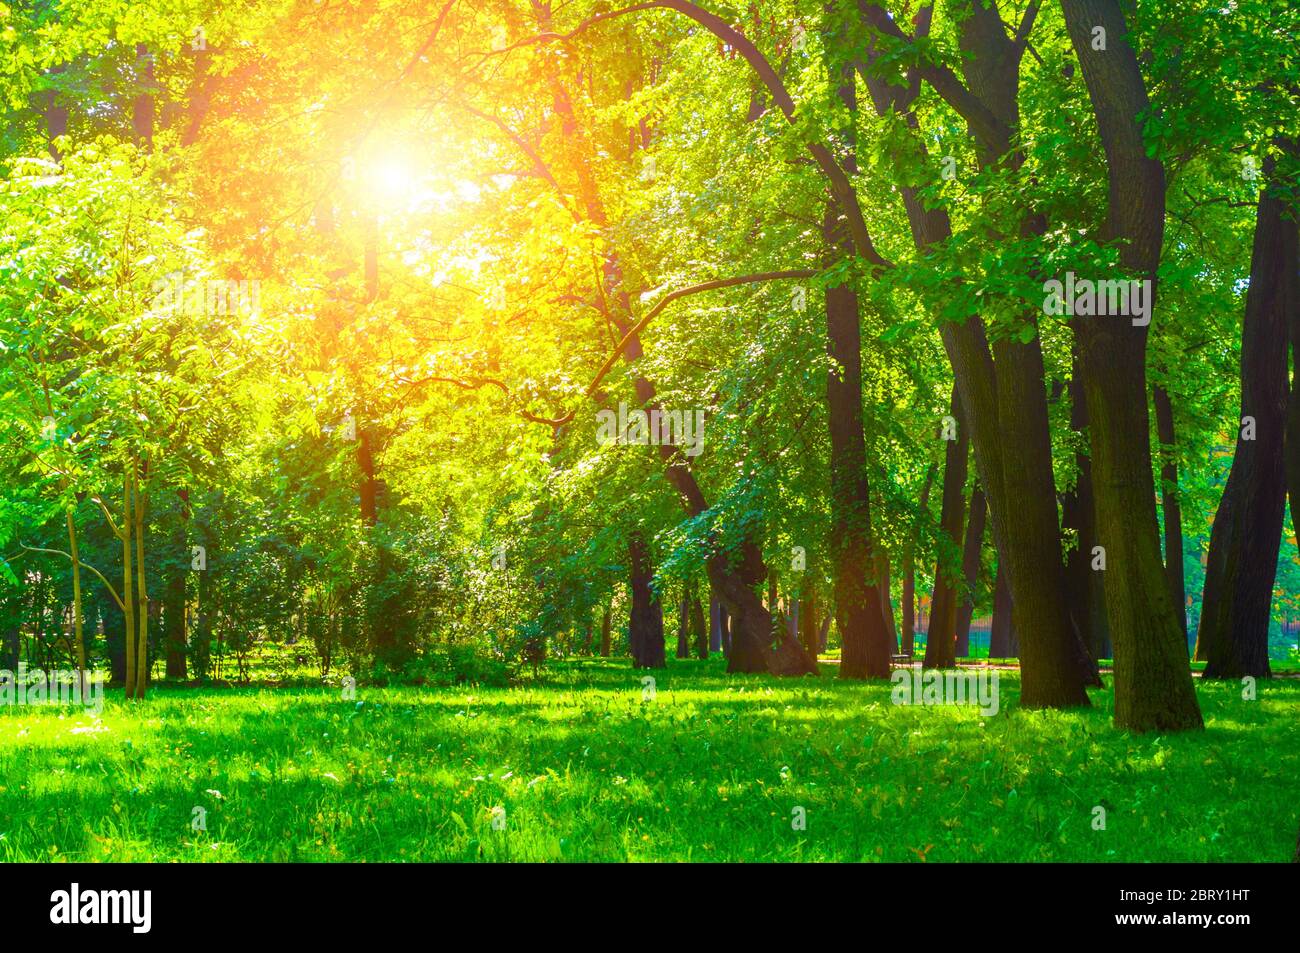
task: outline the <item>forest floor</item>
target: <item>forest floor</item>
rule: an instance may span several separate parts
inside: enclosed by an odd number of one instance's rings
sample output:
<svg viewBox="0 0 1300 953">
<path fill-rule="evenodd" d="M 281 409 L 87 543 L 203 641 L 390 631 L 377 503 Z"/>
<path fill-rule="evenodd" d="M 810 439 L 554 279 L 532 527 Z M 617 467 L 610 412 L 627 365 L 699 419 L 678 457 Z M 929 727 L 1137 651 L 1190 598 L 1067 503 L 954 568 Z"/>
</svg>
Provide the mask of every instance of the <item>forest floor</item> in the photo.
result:
<svg viewBox="0 0 1300 953">
<path fill-rule="evenodd" d="M 100 718 L 78 709 L 0 707 L 0 860 L 517 860 L 1290 861 L 1300 820 L 1300 682 L 1261 681 L 1257 700 L 1243 700 L 1240 684 L 1197 682 L 1207 730 L 1195 734 L 1134 736 L 1112 727 L 1110 690 L 1093 692 L 1093 708 L 1058 713 L 1020 710 L 1016 673 L 1000 673 L 1000 710 L 892 705 L 890 684 L 725 675 L 718 660 L 672 661 L 656 677 L 653 699 L 624 659 L 557 663 L 515 688 L 357 688 L 357 701 L 344 701 L 337 688 L 152 688 L 145 703 L 128 703 L 112 690 Z"/>
</svg>

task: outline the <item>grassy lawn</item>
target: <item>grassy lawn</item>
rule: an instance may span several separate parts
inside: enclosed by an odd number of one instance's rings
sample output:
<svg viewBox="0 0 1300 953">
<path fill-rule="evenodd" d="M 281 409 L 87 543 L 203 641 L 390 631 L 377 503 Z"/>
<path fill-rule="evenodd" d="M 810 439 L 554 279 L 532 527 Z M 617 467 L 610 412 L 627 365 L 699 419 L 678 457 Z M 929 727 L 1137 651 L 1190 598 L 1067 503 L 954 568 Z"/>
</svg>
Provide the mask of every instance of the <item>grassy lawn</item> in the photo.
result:
<svg viewBox="0 0 1300 953">
<path fill-rule="evenodd" d="M 1001 674 L 1001 713 L 984 718 L 975 708 L 895 706 L 890 685 L 725 676 L 716 660 L 677 662 L 657 676 L 657 694 L 644 702 L 640 675 L 620 660 L 554 664 L 539 681 L 511 689 L 358 688 L 358 701 L 341 701 L 339 689 L 204 689 L 156 687 L 145 704 L 131 705 L 112 692 L 100 719 L 72 708 L 0 708 L 0 860 L 483 860 L 1289 861 L 1300 820 L 1300 680 L 1260 682 L 1258 701 L 1243 701 L 1239 684 L 1196 683 L 1208 729 L 1183 736 L 1129 736 L 1111 728 L 1109 693 L 1097 692 L 1091 711 L 1039 713 L 1016 709 L 1016 673 Z M 206 832 L 190 829 L 196 806 L 206 810 Z M 1096 805 L 1106 808 L 1106 830 L 1092 829 Z M 794 808 L 806 810 L 806 830 L 791 829 Z M 504 830 L 493 829 L 495 807 L 504 807 Z"/>
</svg>

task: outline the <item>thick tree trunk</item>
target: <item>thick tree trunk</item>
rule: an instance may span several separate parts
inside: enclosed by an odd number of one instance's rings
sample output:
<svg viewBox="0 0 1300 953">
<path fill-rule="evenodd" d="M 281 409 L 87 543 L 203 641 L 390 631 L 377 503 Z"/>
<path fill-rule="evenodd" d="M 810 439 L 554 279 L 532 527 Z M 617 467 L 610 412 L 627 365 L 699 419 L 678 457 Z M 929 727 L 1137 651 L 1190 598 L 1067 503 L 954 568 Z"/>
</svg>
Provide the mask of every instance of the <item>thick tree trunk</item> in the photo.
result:
<svg viewBox="0 0 1300 953">
<path fill-rule="evenodd" d="M 1115 723 L 1135 731 L 1172 731 L 1201 728 L 1203 724 L 1161 557 L 1150 447 L 1145 361 L 1147 328 L 1123 316 L 1086 317 L 1077 322 L 1080 358 L 1089 417 L 1098 541 L 1106 549 L 1106 604 L 1115 654 Z M 1164 168 L 1147 154 L 1141 122 L 1150 105 L 1122 10 L 1117 0 L 1061 0 L 1067 28 L 1089 92 L 1107 162 L 1109 196 L 1104 239 L 1120 243 L 1120 263 L 1128 273 L 1150 282 L 1147 301 L 1153 305 L 1164 225 Z M 1107 46 L 1102 52 L 1091 48 L 1096 27 L 1106 30 Z"/>
<path fill-rule="evenodd" d="M 955 664 L 955 645 L 957 614 L 956 575 L 961 571 L 950 560 L 960 553 L 965 504 L 964 496 L 969 454 L 969 436 L 955 386 L 950 401 L 950 413 L 956 422 L 956 439 L 945 440 L 945 468 L 942 489 L 939 548 L 923 666 L 927 668 L 952 668 Z"/>
<path fill-rule="evenodd" d="M 631 558 L 631 604 L 629 620 L 629 647 L 636 667 L 657 668 L 665 667 L 664 624 L 662 601 L 652 588 L 654 570 L 648 545 L 640 532 L 632 534 L 629 540 L 629 551 Z"/>
<path fill-rule="evenodd" d="M 634 531 L 628 538 L 631 605 L 629 624 L 629 646 L 634 668 L 662 668 L 666 666 L 662 609 L 660 603 L 651 586 L 654 573 L 648 546 L 640 531 Z"/>
<path fill-rule="evenodd" d="M 835 615 L 841 638 L 842 652 L 839 678 L 888 678 L 892 652 L 884 622 L 884 611 L 875 577 L 869 494 L 863 427 L 859 317 L 856 294 L 844 287 L 827 289 L 826 298 L 829 349 L 834 365 L 826 378 L 831 442 L 831 524 L 829 546 L 834 574 Z"/>
<path fill-rule="evenodd" d="M 1185 645 L 1188 639 L 1181 511 L 1178 486 L 1178 471 L 1176 453 L 1176 437 L 1172 406 L 1168 392 L 1158 385 L 1153 388 L 1153 403 L 1155 410 L 1158 438 L 1161 445 L 1161 505 L 1164 528 L 1166 577 Z M 1286 356 L 1283 348 L 1282 361 L 1282 392 L 1286 389 L 1285 372 Z M 1281 424 L 1277 438 L 1281 441 Z"/>
<path fill-rule="evenodd" d="M 827 353 L 831 359 L 827 373 L 826 394 L 830 439 L 831 517 L 829 547 L 834 575 L 835 616 L 841 639 L 842 651 L 839 678 L 889 678 L 893 652 L 877 579 L 862 401 L 861 320 L 858 295 L 849 285 L 838 285 L 825 291 Z M 831 198 L 823 218 L 823 235 L 828 256 L 832 261 L 854 253 L 844 208 Z M 833 70 L 841 74 L 840 97 L 849 118 L 857 115 L 853 71 L 833 47 L 826 52 Z M 853 130 L 851 121 L 843 132 L 848 147 L 844 167 L 851 173 L 857 168 L 852 151 Z"/>
<path fill-rule="evenodd" d="M 1270 183 L 1261 193 L 1258 205 L 1249 287 L 1247 291 L 1241 346 L 1241 409 L 1235 455 L 1211 533 L 1197 643 L 1197 658 L 1206 660 L 1205 678 L 1269 677 L 1268 636 L 1282 525 L 1285 514 L 1286 480 L 1283 447 L 1288 395 L 1286 339 L 1289 321 L 1299 305 L 1296 293 L 1298 269 L 1296 223 Z M 1272 158 L 1265 163 L 1265 177 L 1272 178 Z"/>
<path fill-rule="evenodd" d="M 955 651 L 956 657 L 969 657 L 969 636 L 975 603 L 986 518 L 986 501 L 981 487 L 977 483 L 972 493 L 964 542 L 962 569 L 965 593 L 959 605 L 956 629 Z"/>
</svg>

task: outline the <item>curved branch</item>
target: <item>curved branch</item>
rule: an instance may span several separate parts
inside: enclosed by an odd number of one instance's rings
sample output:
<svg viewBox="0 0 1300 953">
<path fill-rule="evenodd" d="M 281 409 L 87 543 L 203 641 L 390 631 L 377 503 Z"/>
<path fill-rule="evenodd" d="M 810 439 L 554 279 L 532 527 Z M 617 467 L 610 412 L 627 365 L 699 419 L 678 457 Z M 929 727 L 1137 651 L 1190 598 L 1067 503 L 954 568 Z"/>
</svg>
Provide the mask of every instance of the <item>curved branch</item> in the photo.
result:
<svg viewBox="0 0 1300 953">
<path fill-rule="evenodd" d="M 98 569 L 78 559 L 74 560 L 70 554 L 61 550 L 38 547 L 31 547 L 19 542 L 20 547 L 26 551 L 60 555 L 95 574 L 105 586 L 121 610 L 125 612 L 125 605 L 115 589 Z"/>
</svg>

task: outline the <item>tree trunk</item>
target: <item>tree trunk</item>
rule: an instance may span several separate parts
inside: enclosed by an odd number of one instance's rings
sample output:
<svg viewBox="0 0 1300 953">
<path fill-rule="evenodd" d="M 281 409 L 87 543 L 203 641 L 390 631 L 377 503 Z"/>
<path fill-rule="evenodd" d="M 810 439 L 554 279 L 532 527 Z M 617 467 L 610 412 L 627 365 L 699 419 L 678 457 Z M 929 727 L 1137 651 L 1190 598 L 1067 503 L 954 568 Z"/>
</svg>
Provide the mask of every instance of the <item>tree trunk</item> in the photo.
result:
<svg viewBox="0 0 1300 953">
<path fill-rule="evenodd" d="M 628 537 L 630 576 L 631 606 L 629 624 L 629 646 L 635 668 L 661 668 L 666 667 L 662 609 L 658 598 L 653 591 L 651 584 L 654 574 L 648 546 L 640 531 L 634 531 Z"/>
<path fill-rule="evenodd" d="M 876 575 L 876 556 L 873 535 L 862 399 L 861 320 L 858 295 L 849 285 L 838 285 L 825 291 L 827 352 L 831 359 L 827 371 L 826 394 L 830 439 L 831 518 L 829 548 L 834 573 L 835 615 L 842 645 L 839 678 L 889 678 L 893 653 Z M 853 119 L 857 112 L 853 68 L 836 44 L 828 44 L 826 56 L 832 75 L 840 75 L 839 95 L 847 120 L 842 131 L 845 148 L 844 166 L 849 175 L 856 171 Z M 831 197 L 823 215 L 823 237 L 830 261 L 854 254 L 854 249 L 845 208 Z M 827 33 L 828 38 L 842 36 L 838 33 Z"/>
<path fill-rule="evenodd" d="M 878 546 L 876 558 L 876 575 L 885 629 L 891 654 L 896 653 L 898 649 L 898 636 L 891 591 L 892 584 L 889 552 Z"/>
<path fill-rule="evenodd" d="M 1197 729 L 1203 724 L 1161 557 L 1150 447 L 1145 361 L 1147 328 L 1124 316 L 1085 317 L 1077 323 L 1081 365 L 1089 417 L 1098 541 L 1106 549 L 1106 604 L 1115 653 L 1115 725 L 1139 732 Z M 1148 155 L 1140 120 L 1150 107 L 1145 86 L 1118 0 L 1062 0 L 1067 28 L 1088 89 L 1107 162 L 1109 194 L 1104 240 L 1120 243 L 1119 259 L 1125 271 L 1149 282 L 1148 302 L 1153 304 L 1163 234 L 1165 203 L 1163 166 Z M 1099 52 L 1090 46 L 1097 26 L 1106 30 L 1107 48 Z"/>
<path fill-rule="evenodd" d="M 1286 340 L 1290 318 L 1300 303 L 1296 295 L 1300 260 L 1297 256 L 1297 226 L 1271 182 L 1261 192 L 1258 204 L 1250 280 L 1246 298 L 1241 351 L 1241 417 L 1232 468 L 1211 531 L 1196 655 L 1206 661 L 1205 678 L 1269 677 L 1268 637 L 1282 526 L 1285 515 L 1286 478 L 1283 447 L 1288 395 Z M 1272 179 L 1273 159 L 1265 161 L 1265 178 Z M 1253 435 L 1247 430 L 1253 420 Z"/>
<path fill-rule="evenodd" d="M 934 586 L 923 668 L 952 668 L 955 664 L 955 646 L 957 615 L 957 598 L 954 575 L 961 571 L 949 561 L 953 554 L 960 553 L 965 504 L 964 497 L 969 449 L 968 429 L 961 410 L 955 386 L 950 401 L 950 413 L 956 422 L 956 439 L 945 440 L 945 469 L 943 483 L 939 552 L 934 575 Z"/>
<path fill-rule="evenodd" d="M 965 593 L 959 605 L 956 629 L 955 653 L 958 658 L 969 656 L 969 636 L 975 603 L 976 589 L 978 581 L 986 517 L 986 501 L 981 487 L 977 484 L 972 492 L 965 536 L 962 567 Z"/>
</svg>

